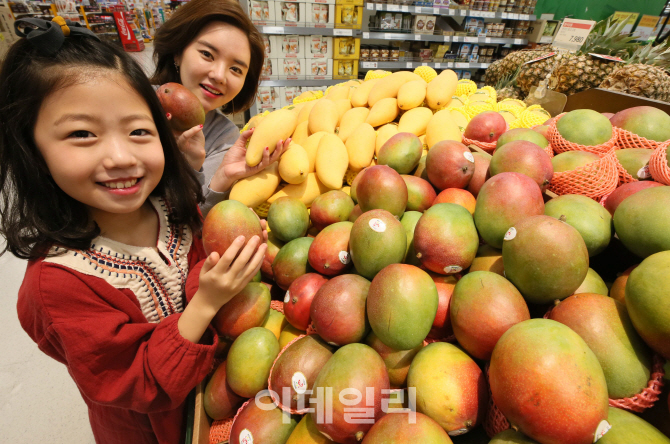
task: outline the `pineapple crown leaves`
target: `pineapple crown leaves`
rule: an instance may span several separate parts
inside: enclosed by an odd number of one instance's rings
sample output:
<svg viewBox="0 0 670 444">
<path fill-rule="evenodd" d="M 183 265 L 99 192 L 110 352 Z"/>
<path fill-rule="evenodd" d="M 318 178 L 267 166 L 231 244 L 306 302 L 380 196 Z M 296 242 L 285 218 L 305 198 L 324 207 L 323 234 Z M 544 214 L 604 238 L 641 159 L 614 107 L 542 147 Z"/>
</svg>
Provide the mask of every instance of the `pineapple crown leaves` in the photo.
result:
<svg viewBox="0 0 670 444">
<path fill-rule="evenodd" d="M 670 41 L 666 41 L 664 44 L 656 46 L 651 42 L 644 46 L 638 47 L 626 61 L 627 64 L 639 64 L 654 65 L 662 68 L 666 68 L 670 67 Z"/>
<path fill-rule="evenodd" d="M 613 21 L 612 16 L 607 19 L 598 22 L 592 31 L 587 37 L 584 43 L 580 48 L 577 55 L 584 55 L 590 53 L 602 54 L 616 56 L 628 51 L 628 49 L 636 45 L 633 41 L 635 37 L 628 35 L 622 35 L 623 30 L 626 25 L 626 21 Z"/>
<path fill-rule="evenodd" d="M 497 91 L 509 86 L 516 87 L 517 83 L 516 81 L 519 74 L 524 64 L 520 64 L 515 71 L 501 78 L 496 84 L 494 88 Z"/>
</svg>

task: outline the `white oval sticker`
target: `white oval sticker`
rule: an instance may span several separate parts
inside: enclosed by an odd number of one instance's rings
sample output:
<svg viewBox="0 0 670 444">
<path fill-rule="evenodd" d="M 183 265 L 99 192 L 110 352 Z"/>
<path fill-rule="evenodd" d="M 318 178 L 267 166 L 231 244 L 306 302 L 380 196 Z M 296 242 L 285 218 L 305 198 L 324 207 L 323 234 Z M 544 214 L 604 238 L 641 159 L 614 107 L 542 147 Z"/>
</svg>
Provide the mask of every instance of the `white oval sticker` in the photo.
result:
<svg viewBox="0 0 670 444">
<path fill-rule="evenodd" d="M 467 433 L 469 429 L 465 428 L 461 428 L 463 429 L 460 429 L 448 432 L 448 435 L 451 436 L 458 436 Z"/>
<path fill-rule="evenodd" d="M 511 240 L 515 238 L 517 233 L 515 227 L 511 227 L 505 234 L 504 236 L 504 240 Z"/>
<path fill-rule="evenodd" d="M 304 394 L 307 389 L 307 383 L 306 378 L 304 374 L 300 372 L 295 372 L 292 377 L 292 385 L 294 390 L 299 394 Z"/>
<path fill-rule="evenodd" d="M 473 154 L 469 151 L 463 153 L 464 157 L 470 162 L 474 163 L 474 158 Z"/>
<path fill-rule="evenodd" d="M 612 427 L 611 426 L 606 420 L 604 420 L 599 423 L 594 436 L 594 443 L 601 439 Z"/>
<path fill-rule="evenodd" d="M 381 233 L 385 232 L 386 228 L 386 226 L 385 222 L 380 219 L 376 218 L 374 218 L 369 221 L 369 226 L 375 231 Z"/>
<path fill-rule="evenodd" d="M 444 268 L 444 272 L 449 274 L 450 273 L 457 273 L 461 271 L 462 269 L 462 267 L 457 265 L 452 265 Z"/>
<path fill-rule="evenodd" d="M 285 303 L 289 303 L 290 299 L 290 294 L 288 290 L 285 295 L 284 302 Z"/>
<path fill-rule="evenodd" d="M 349 252 L 341 250 L 338 255 L 340 262 L 345 265 L 347 265 L 350 261 L 350 257 Z"/>
<path fill-rule="evenodd" d="M 247 429 L 243 429 L 240 433 L 239 438 L 239 443 L 242 444 L 253 444 L 253 441 L 254 442 L 252 433 Z"/>
<path fill-rule="evenodd" d="M 651 174 L 649 170 L 649 165 L 646 165 L 637 171 L 637 178 L 642 180 L 647 179 L 651 177 Z"/>
</svg>

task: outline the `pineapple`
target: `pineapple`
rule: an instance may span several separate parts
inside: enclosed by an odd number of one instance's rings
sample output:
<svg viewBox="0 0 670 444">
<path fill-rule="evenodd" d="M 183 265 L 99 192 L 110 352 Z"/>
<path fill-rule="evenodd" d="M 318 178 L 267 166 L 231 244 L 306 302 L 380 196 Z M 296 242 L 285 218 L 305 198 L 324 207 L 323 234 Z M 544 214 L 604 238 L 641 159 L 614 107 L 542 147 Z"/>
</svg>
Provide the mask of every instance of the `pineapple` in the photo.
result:
<svg viewBox="0 0 670 444">
<path fill-rule="evenodd" d="M 502 79 L 511 75 L 522 65 L 528 61 L 539 57 L 549 52 L 551 48 L 542 46 L 535 49 L 529 50 L 523 50 L 512 52 L 505 57 L 491 64 L 486 71 L 485 82 L 487 86 L 494 86 Z"/>
<path fill-rule="evenodd" d="M 502 101 L 506 99 L 520 99 L 523 97 L 520 89 L 517 84 L 517 78 L 520 68 L 518 68 L 514 73 L 503 78 L 495 85 L 496 95 L 498 102 Z"/>
<path fill-rule="evenodd" d="M 600 84 L 601 88 L 617 91 L 653 99 L 670 102 L 670 77 L 666 70 L 670 63 L 670 51 L 668 44 L 654 47 L 651 43 L 636 50 L 624 66 L 618 68 Z"/>
</svg>

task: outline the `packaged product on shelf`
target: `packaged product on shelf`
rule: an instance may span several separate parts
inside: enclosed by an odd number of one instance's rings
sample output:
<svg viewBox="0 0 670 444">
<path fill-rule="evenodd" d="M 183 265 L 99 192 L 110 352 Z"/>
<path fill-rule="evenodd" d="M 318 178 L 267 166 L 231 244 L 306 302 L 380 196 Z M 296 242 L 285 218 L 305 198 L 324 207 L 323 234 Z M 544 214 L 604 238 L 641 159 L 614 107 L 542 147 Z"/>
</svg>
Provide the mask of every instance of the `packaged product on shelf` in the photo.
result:
<svg viewBox="0 0 670 444">
<path fill-rule="evenodd" d="M 275 4 L 275 11 L 277 24 L 287 26 L 295 26 L 306 23 L 306 3 L 278 1 Z"/>
<path fill-rule="evenodd" d="M 335 27 L 340 28 L 360 29 L 361 27 L 363 12 L 361 6 L 345 5 L 336 5 L 336 16 Z"/>
<path fill-rule="evenodd" d="M 333 79 L 354 79 L 358 78 L 358 60 L 333 60 Z"/>
<path fill-rule="evenodd" d="M 424 15 L 416 15 L 414 19 L 414 24 L 412 29 L 413 33 L 419 34 L 423 34 L 425 32 L 426 16 Z"/>
<path fill-rule="evenodd" d="M 431 61 L 433 56 L 433 50 L 424 48 L 420 50 L 420 58 L 422 62 Z"/>
<path fill-rule="evenodd" d="M 274 59 L 266 58 L 262 67 L 261 74 L 261 80 L 270 80 L 274 78 L 280 74 L 278 67 L 278 63 L 277 63 L 279 59 Z"/>
<path fill-rule="evenodd" d="M 362 46 L 360 50 L 360 60 L 366 61 L 370 60 L 370 48 L 367 46 Z"/>
<path fill-rule="evenodd" d="M 400 56 L 400 50 L 397 48 L 392 48 L 390 54 L 390 60 L 393 61 L 398 61 Z"/>
<path fill-rule="evenodd" d="M 380 61 L 389 61 L 390 57 L 390 48 L 386 47 L 382 47 L 380 51 Z"/>
<path fill-rule="evenodd" d="M 466 43 L 463 44 L 461 44 L 457 57 L 457 59 L 465 61 L 467 61 L 468 57 L 470 54 L 473 45 Z"/>
<path fill-rule="evenodd" d="M 262 86 L 258 88 L 257 97 L 259 108 L 264 109 L 275 109 L 280 107 L 279 92 L 279 87 Z"/>
<path fill-rule="evenodd" d="M 346 5 L 350 5 L 363 6 L 364 4 L 364 0 L 335 0 L 336 5 L 337 4 Z"/>
<path fill-rule="evenodd" d="M 279 106 L 282 107 L 288 106 L 293 104 L 293 99 L 298 96 L 302 93 L 302 87 L 298 86 L 289 86 L 287 87 L 279 87 Z"/>
<path fill-rule="evenodd" d="M 286 35 L 277 37 L 282 39 L 282 57 L 289 58 L 305 58 L 305 39 L 308 37 L 296 35 Z"/>
<path fill-rule="evenodd" d="M 308 71 L 307 78 L 310 79 L 332 79 L 333 67 L 333 59 L 310 59 L 305 61 L 309 64 L 307 67 Z"/>
<path fill-rule="evenodd" d="M 329 58 L 333 58 L 333 37 L 317 35 L 310 36 L 305 36 L 305 58 L 308 59 Z"/>
<path fill-rule="evenodd" d="M 461 78 L 463 79 L 467 79 L 467 80 L 471 79 L 471 72 L 467 70 L 464 70 L 463 69 Z"/>
<path fill-rule="evenodd" d="M 298 76 L 304 75 L 302 68 L 304 65 L 305 59 L 285 58 L 287 59 L 283 59 L 283 69 L 282 73 L 283 77 L 290 79 L 297 79 Z"/>
<path fill-rule="evenodd" d="M 428 34 L 433 34 L 435 30 L 436 26 L 436 16 L 426 16 L 426 21 L 425 32 Z"/>
<path fill-rule="evenodd" d="M 307 13 L 307 23 L 316 27 L 329 27 L 334 24 L 335 14 L 335 5 L 315 3 L 306 3 Z"/>
<path fill-rule="evenodd" d="M 463 23 L 463 27 L 465 31 L 469 34 L 473 34 L 477 35 L 481 30 L 485 29 L 485 24 L 483 19 L 474 17 L 466 17 Z"/>
<path fill-rule="evenodd" d="M 461 79 L 463 74 L 463 71 L 461 70 L 454 70 L 454 72 L 457 76 L 458 79 Z"/>
<path fill-rule="evenodd" d="M 265 24 L 265 22 L 275 22 L 275 1 L 264 1 L 250 0 L 250 5 L 249 10 L 251 19 L 254 23 L 261 24 Z"/>
<path fill-rule="evenodd" d="M 448 8 L 450 7 L 451 0 L 433 0 L 433 7 Z"/>
<path fill-rule="evenodd" d="M 338 59 L 358 59 L 360 56 L 360 39 L 351 37 L 335 37 L 334 40 L 334 53 L 333 58 Z"/>
<path fill-rule="evenodd" d="M 370 60 L 373 61 L 379 61 L 380 55 L 380 48 L 378 47 L 372 47 L 370 51 Z"/>
</svg>

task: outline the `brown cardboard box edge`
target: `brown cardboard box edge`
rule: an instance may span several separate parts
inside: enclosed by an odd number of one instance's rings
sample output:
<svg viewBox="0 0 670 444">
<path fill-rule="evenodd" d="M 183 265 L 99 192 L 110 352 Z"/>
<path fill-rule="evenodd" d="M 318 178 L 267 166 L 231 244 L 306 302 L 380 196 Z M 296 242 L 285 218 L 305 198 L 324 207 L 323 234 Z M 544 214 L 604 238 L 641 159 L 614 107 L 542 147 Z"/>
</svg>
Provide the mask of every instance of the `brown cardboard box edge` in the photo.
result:
<svg viewBox="0 0 670 444">
<path fill-rule="evenodd" d="M 196 385 L 195 408 L 193 431 L 192 444 L 209 444 L 210 424 L 209 419 L 204 408 L 204 402 L 205 384 L 204 381 Z"/>
</svg>

